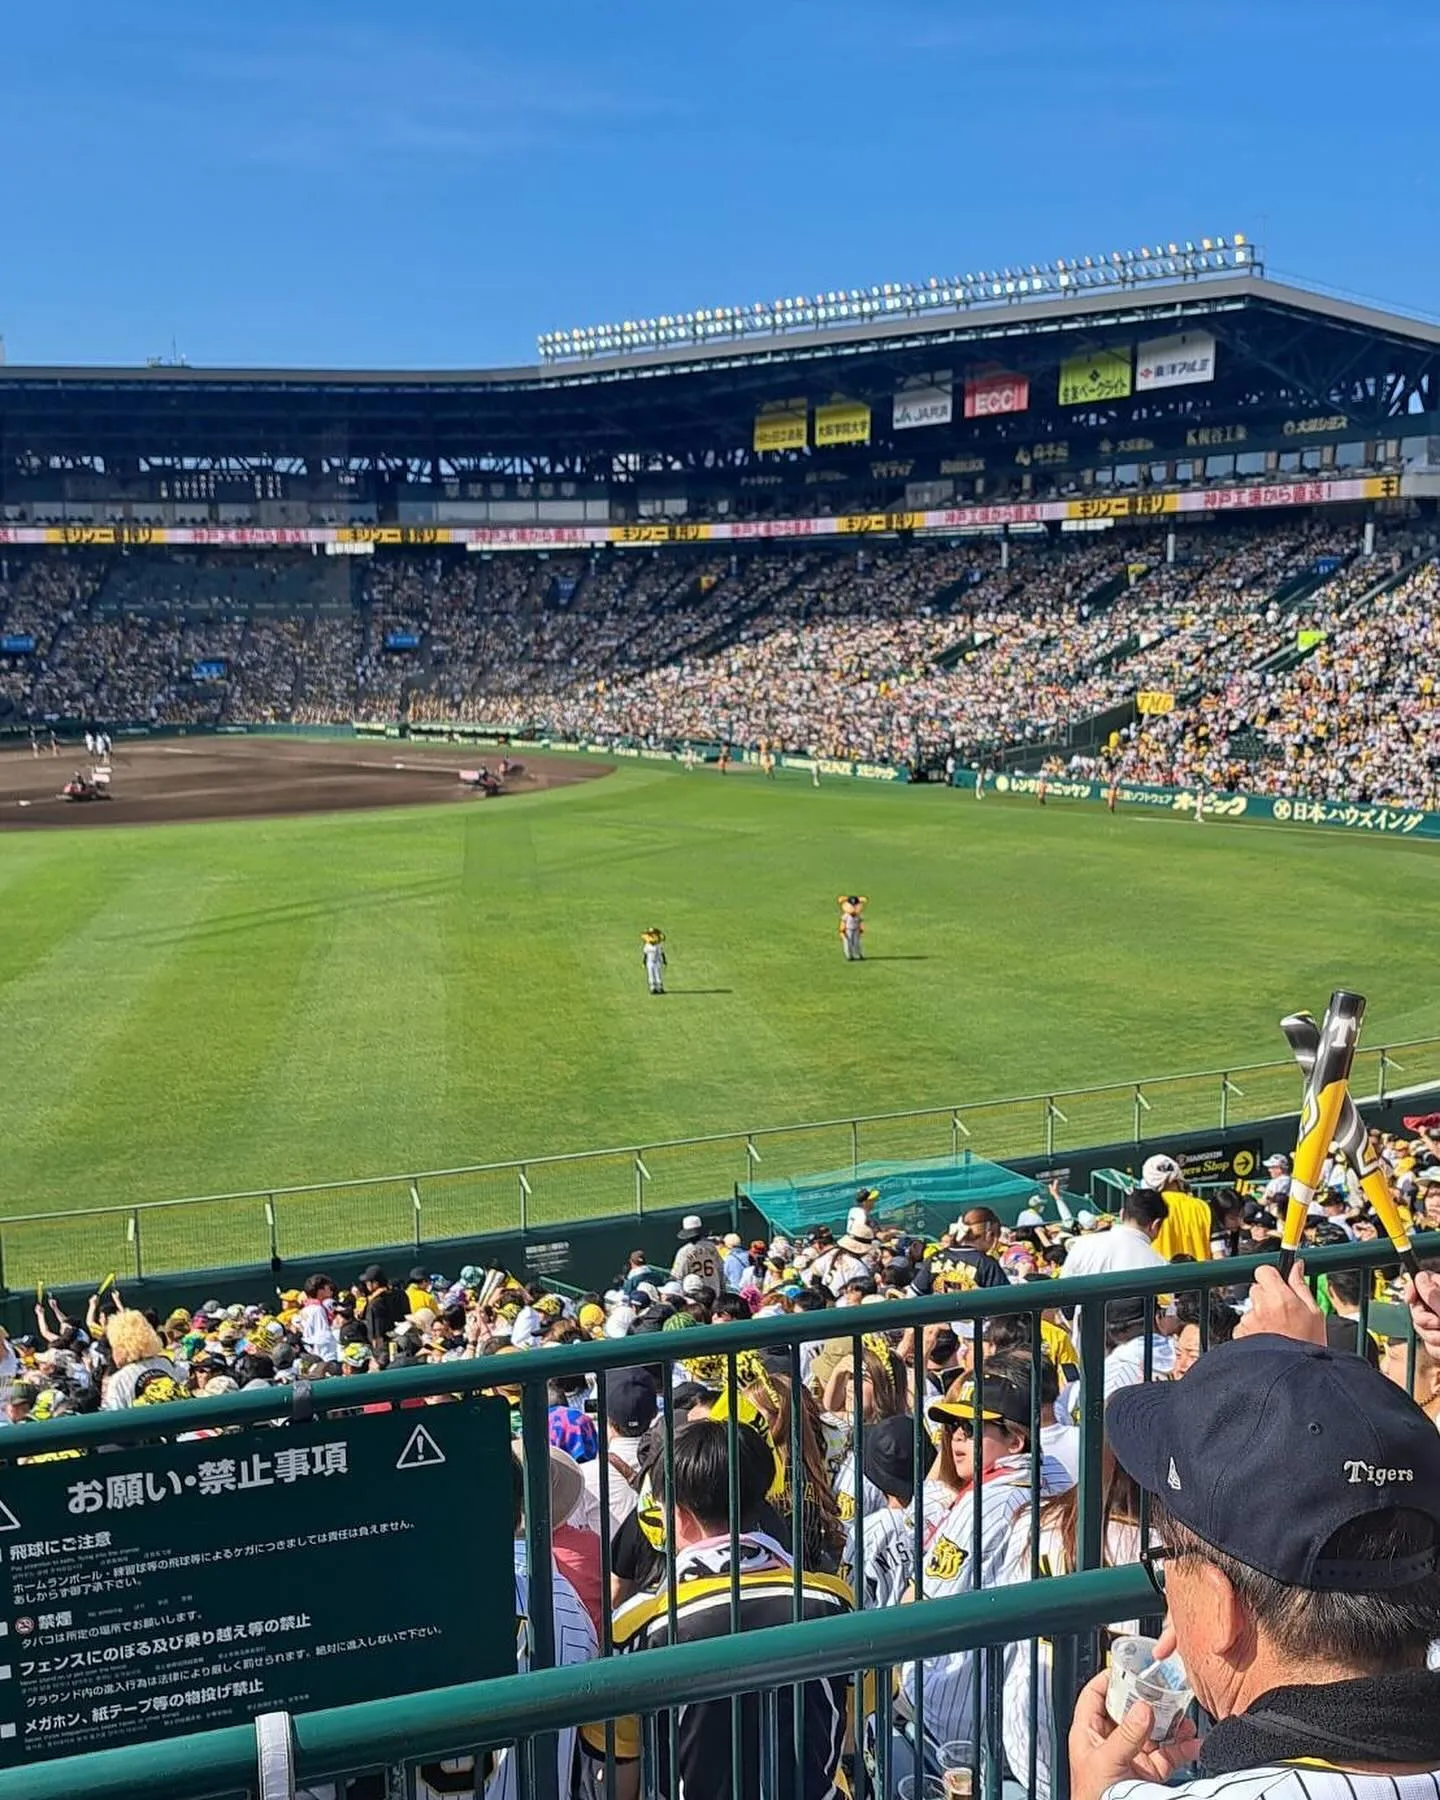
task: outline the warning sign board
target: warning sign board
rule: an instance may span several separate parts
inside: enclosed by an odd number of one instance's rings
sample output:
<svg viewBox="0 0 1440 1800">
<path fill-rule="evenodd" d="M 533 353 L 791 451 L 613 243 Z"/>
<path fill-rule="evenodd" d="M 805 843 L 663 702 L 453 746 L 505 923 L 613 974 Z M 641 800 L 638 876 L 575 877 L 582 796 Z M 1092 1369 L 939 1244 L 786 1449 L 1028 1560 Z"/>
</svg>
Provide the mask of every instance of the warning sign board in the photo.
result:
<svg viewBox="0 0 1440 1800">
<path fill-rule="evenodd" d="M 164 1442 L 0 1470 L 0 1685 L 0 1767 L 250 1721 L 257 1713 L 309 1711 L 515 1672 L 515 1633 L 474 1630 L 474 1606 L 499 1603 L 513 1588 L 509 1413 L 502 1400 L 427 1406 L 423 1425 L 409 1409 L 228 1433 L 194 1442 Z M 471 1603 L 436 1608 L 436 1593 L 468 1596 Z"/>
</svg>

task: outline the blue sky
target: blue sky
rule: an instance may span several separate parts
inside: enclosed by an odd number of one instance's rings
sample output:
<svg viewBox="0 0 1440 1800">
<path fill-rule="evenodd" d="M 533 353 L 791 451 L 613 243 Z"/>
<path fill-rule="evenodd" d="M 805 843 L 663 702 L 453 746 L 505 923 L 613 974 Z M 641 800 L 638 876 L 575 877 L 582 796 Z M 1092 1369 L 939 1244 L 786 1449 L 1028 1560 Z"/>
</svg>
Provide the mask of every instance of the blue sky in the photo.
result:
<svg viewBox="0 0 1440 1800">
<path fill-rule="evenodd" d="M 767 6 L 484 0 L 395 3 L 255 0 L 231 8 L 173 0 L 11 0 L 0 41 L 0 326 L 11 363 L 138 362 L 176 346 L 195 364 L 465 367 L 531 360 L 542 329 L 1243 230 L 1263 240 L 1271 268 L 1418 310 L 1436 304 L 1436 138 L 1423 76 L 1440 55 L 1440 10 L 1413 0 L 1213 0 L 1206 8 L 1133 0 L 1017 0 L 982 8 L 963 0 L 774 0 Z"/>
</svg>

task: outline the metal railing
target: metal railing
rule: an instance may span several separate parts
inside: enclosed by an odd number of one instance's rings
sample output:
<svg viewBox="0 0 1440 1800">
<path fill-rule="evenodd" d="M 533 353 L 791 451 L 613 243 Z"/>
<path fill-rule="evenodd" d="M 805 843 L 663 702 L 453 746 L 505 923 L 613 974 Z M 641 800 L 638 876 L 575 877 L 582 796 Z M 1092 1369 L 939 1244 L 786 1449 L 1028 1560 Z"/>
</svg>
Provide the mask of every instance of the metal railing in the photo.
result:
<svg viewBox="0 0 1440 1800">
<path fill-rule="evenodd" d="M 1028 1791 L 1068 1800 L 1064 1742 L 1073 1693 L 1099 1659 L 1105 1622 L 1147 1617 L 1158 1603 L 1137 1563 L 1114 1565 L 1102 1483 L 1106 1303 L 1125 1297 L 1202 1292 L 1245 1283 L 1264 1258 L 1247 1258 L 894 1302 L 865 1309 L 863 1323 L 924 1363 L 928 1332 L 953 1323 L 973 1327 L 972 1373 L 984 1376 L 987 1326 L 1008 1318 L 1030 1346 L 1030 1469 L 1025 1507 L 1030 1579 L 965 1595 L 928 1596 L 919 1477 L 928 1462 L 928 1383 L 911 1379 L 901 1413 L 912 1421 L 917 1457 L 912 1600 L 867 1610 L 863 1480 L 865 1413 L 854 1405 L 843 1467 L 858 1502 L 846 1562 L 858 1609 L 824 1620 L 802 1620 L 798 1572 L 790 1621 L 746 1630 L 732 1582 L 727 1637 L 615 1654 L 610 1610 L 604 1611 L 599 1660 L 556 1669 L 548 1448 L 550 1383 L 645 1364 L 661 1368 L 660 1393 L 670 1394 L 676 1369 L 713 1359 L 715 1384 L 738 1393 L 750 1382 L 742 1358 L 762 1349 L 798 1393 L 804 1347 L 841 1339 L 859 1394 L 865 1350 L 845 1309 L 613 1341 L 600 1341 L 322 1382 L 300 1394 L 272 1388 L 156 1409 L 144 1407 L 11 1430 L 6 1456 L 93 1451 L 191 1432 L 267 1425 L 304 1432 L 312 1418 L 385 1402 L 463 1403 L 498 1380 L 519 1391 L 531 1668 L 520 1675 L 299 1715 L 286 1723 L 300 1781 L 321 1781 L 497 1749 L 520 1760 L 519 1794 L 554 1800 L 560 1786 L 551 1733 L 605 1721 L 603 1793 L 617 1794 L 616 1719 L 638 1717 L 645 1749 L 632 1775 L 639 1800 L 665 1800 L 657 1746 L 674 1742 L 677 1708 L 708 1701 L 758 1705 L 765 1757 L 802 1756 L 804 1731 L 779 1733 L 771 1696 L 823 1678 L 842 1681 L 855 1703 L 845 1745 L 856 1800 L 892 1800 L 903 1743 L 929 1753 L 924 1696 L 942 1658 L 968 1652 L 978 1796 L 998 1800 L 1006 1766 Z M 253 1724 L 17 1766 L 0 1774 L 0 1800 L 197 1800 L 254 1789 L 257 1745 Z M 1041 1304 L 1076 1311 L 1078 1502 L 1071 1567 L 1040 1574 Z M 674 1487 L 676 1421 L 662 1413 L 664 1564 L 654 1586 L 675 1616 L 677 1581 Z M 1004 1646 L 1029 1670 L 1028 1711 L 1020 1750 L 1000 1717 Z M 1394 1253 L 1383 1242 L 1315 1252 L 1310 1272 L 1381 1267 Z M 780 1508 L 796 1570 L 810 1565 L 801 1485 L 786 1476 Z M 610 1519 L 609 1429 L 603 1404 L 596 1411 L 601 1520 Z M 801 1408 L 791 1407 L 789 1429 L 771 1437 L 790 1470 L 802 1468 Z M 609 1594 L 613 1571 L 609 1531 L 600 1532 L 603 1593 Z M 715 1795 L 743 1792 L 738 1763 L 716 1780 Z M 736 1468 L 739 1423 L 732 1405 L 726 1420 L 730 1469 Z M 733 1557 L 743 1526 L 731 1480 L 729 1525 Z M 901 1716 L 893 1677 L 905 1668 L 913 1697 Z M 976 1582 L 981 1582 L 980 1509 L 973 1508 Z M 1362 1284 L 1357 1345 L 1369 1322 L 1368 1283 Z M 499 1630 L 507 1602 L 491 1596 L 491 1627 Z M 1153 1374 L 1154 1339 L 1145 1338 L 1144 1376 Z M 1197 1309 L 1202 1346 L 1208 1341 L 1208 1304 Z M 417 1594 L 412 1600 L 432 1617 L 436 1595 Z M 1149 1525 L 1143 1498 L 1135 1525 L 1142 1541 Z M 1435 1236 L 1416 1244 L 1422 1255 L 1440 1248 Z M 466 1494 L 456 1493 L 457 1528 L 463 1523 Z M 404 1582 L 383 1586 L 401 1604 Z"/>
<path fill-rule="evenodd" d="M 109 1269 L 135 1277 L 397 1245 L 415 1246 L 498 1231 L 532 1232 L 574 1221 L 643 1216 L 650 1211 L 717 1204 L 752 1183 L 885 1160 L 960 1157 L 967 1148 L 993 1161 L 1035 1156 L 1056 1157 L 1091 1146 L 1143 1141 L 1201 1127 L 1225 1128 L 1297 1110 L 1302 1084 L 1293 1059 L 1277 1060 L 1037 1093 L 469 1166 L 71 1211 L 17 1214 L 0 1222 L 0 1285 L 16 1291 L 42 1280 L 53 1286 L 93 1281 Z M 1384 1100 L 1400 1075 L 1413 1085 L 1440 1076 L 1440 1038 L 1429 1037 L 1361 1050 L 1355 1058 L 1354 1090 Z"/>
</svg>

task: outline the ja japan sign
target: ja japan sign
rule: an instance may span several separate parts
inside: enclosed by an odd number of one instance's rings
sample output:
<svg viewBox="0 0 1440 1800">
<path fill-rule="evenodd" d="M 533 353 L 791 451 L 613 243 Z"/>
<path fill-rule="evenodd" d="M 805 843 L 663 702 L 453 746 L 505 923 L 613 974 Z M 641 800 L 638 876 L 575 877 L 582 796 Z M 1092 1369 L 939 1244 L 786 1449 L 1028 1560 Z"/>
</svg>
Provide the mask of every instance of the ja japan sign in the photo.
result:
<svg viewBox="0 0 1440 1800">
<path fill-rule="evenodd" d="M 514 1615 L 513 1532 L 508 1409 L 501 1401 L 478 1400 L 237 1432 L 18 1465 L 0 1475 L 0 1766 L 246 1722 L 264 1711 L 302 1712 L 515 1673 L 515 1632 L 497 1626 Z M 497 1629 L 476 1631 L 477 1614 L 495 1619 Z"/>
</svg>

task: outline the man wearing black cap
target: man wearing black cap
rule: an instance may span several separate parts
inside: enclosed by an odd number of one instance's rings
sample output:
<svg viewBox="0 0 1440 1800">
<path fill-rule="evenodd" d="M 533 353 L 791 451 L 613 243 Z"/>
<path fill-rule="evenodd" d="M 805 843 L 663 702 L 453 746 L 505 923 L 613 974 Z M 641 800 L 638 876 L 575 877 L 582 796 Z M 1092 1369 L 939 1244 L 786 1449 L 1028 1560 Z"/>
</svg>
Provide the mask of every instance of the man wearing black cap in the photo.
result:
<svg viewBox="0 0 1440 1800">
<path fill-rule="evenodd" d="M 363 1321 L 374 1359 L 383 1367 L 388 1362 L 391 1334 L 406 1318 L 410 1308 L 404 1292 L 389 1285 L 382 1267 L 378 1264 L 367 1267 L 356 1286 L 367 1296 Z"/>
<path fill-rule="evenodd" d="M 640 1442 L 658 1415 L 658 1398 L 655 1377 L 648 1368 L 626 1368 L 607 1372 L 602 1386 L 607 1425 L 607 1453 L 609 1529 L 611 1537 L 635 1510 L 640 1476 Z M 600 1501 L 600 1458 L 594 1458 L 580 1466 L 587 1492 L 585 1522 L 597 1531 L 601 1528 Z"/>
<path fill-rule="evenodd" d="M 1151 1544 L 1142 1557 L 1168 1608 L 1174 1645 L 1201 1706 L 1217 1721 L 1200 1750 L 1198 1782 L 1177 1788 L 1158 1785 L 1198 1749 L 1194 1737 L 1158 1747 L 1147 1738 L 1154 1715 L 1137 1702 L 1117 1728 L 1107 1719 L 1104 1674 L 1081 1691 L 1069 1740 L 1072 1800 L 1160 1800 L 1161 1794 L 1280 1795 L 1293 1800 L 1435 1800 L 1440 1762 L 1440 1674 L 1426 1671 L 1428 1646 L 1440 1636 L 1440 1434 L 1410 1398 L 1361 1359 L 1312 1342 L 1260 1332 L 1215 1348 L 1179 1383 L 1154 1383 L 1121 1391 L 1106 1406 L 1107 1437 L 1118 1462 L 1152 1497 Z M 1289 1305 L 1276 1275 L 1253 1310 Z"/>
<path fill-rule="evenodd" d="M 900 1604 L 912 1582 L 914 1524 L 910 1509 L 915 1494 L 914 1421 L 908 1414 L 884 1418 L 865 1429 L 862 1455 L 864 1479 L 884 1496 L 884 1507 L 863 1516 L 863 1535 L 858 1545 L 864 1569 L 857 1571 L 857 1532 L 854 1520 L 848 1525 L 841 1573 L 857 1587 L 857 1603 L 862 1610 L 874 1610 Z M 856 1585 L 856 1572 L 864 1578 Z"/>
</svg>

